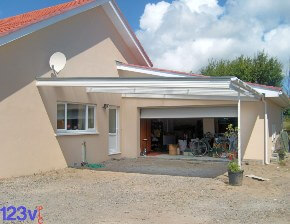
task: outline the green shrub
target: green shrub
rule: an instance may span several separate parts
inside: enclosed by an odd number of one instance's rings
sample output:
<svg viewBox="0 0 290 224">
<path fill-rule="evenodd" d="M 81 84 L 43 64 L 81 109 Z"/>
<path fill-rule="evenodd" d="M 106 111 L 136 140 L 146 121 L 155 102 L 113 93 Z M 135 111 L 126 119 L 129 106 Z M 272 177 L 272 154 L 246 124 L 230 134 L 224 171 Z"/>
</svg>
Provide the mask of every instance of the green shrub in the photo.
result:
<svg viewBox="0 0 290 224">
<path fill-rule="evenodd" d="M 236 173 L 242 171 L 237 161 L 236 160 L 232 160 L 234 161 L 229 162 L 228 166 L 228 170 L 233 173 Z"/>
<path fill-rule="evenodd" d="M 280 149 L 278 152 L 279 156 L 279 160 L 282 161 L 284 160 L 286 155 L 286 151 L 284 149 Z"/>
</svg>

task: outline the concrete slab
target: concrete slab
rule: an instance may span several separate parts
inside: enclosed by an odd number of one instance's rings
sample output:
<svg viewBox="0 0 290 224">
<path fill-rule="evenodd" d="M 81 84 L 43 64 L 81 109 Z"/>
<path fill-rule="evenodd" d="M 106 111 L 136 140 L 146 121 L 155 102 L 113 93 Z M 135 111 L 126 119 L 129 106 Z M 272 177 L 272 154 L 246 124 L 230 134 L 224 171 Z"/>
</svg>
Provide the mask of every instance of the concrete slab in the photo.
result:
<svg viewBox="0 0 290 224">
<path fill-rule="evenodd" d="M 229 160 L 228 159 L 220 158 L 206 157 L 208 156 L 202 157 L 187 156 L 181 155 L 176 155 L 160 154 L 162 155 L 149 156 L 151 155 L 144 157 L 139 157 L 142 158 L 155 158 L 160 159 L 177 160 L 183 160 L 196 161 L 213 162 L 229 162 Z"/>
<path fill-rule="evenodd" d="M 220 162 L 212 161 L 198 161 L 193 158 L 189 159 L 184 157 L 176 158 L 178 157 L 168 157 L 162 158 L 153 156 L 144 157 L 135 159 L 127 159 L 113 160 L 105 162 L 105 169 L 97 169 L 103 171 L 121 172 L 128 173 L 133 173 L 148 174 L 159 175 L 182 176 L 196 177 L 207 178 L 214 178 L 223 174 L 227 172 L 227 166 L 228 162 L 218 161 Z"/>
</svg>

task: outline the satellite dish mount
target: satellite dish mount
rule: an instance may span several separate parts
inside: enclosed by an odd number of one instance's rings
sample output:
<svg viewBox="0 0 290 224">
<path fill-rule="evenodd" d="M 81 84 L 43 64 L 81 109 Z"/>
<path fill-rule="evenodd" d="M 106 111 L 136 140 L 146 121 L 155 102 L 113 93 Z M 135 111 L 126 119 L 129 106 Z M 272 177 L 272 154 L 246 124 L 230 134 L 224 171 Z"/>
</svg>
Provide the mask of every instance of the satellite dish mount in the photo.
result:
<svg viewBox="0 0 290 224">
<path fill-rule="evenodd" d="M 59 52 L 54 53 L 50 58 L 50 62 L 49 60 L 50 67 L 53 71 L 55 77 L 57 77 L 57 76 L 61 70 L 63 70 L 66 64 L 66 57 L 63 53 Z"/>
</svg>

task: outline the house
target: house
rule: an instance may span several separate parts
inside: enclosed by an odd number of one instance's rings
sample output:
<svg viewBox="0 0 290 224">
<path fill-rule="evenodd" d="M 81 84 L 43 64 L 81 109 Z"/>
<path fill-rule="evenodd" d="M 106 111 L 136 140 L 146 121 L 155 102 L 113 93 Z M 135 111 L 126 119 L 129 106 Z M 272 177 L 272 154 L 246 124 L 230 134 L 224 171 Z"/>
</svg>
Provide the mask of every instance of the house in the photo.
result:
<svg viewBox="0 0 290 224">
<path fill-rule="evenodd" d="M 151 138 L 153 129 L 156 140 L 167 133 L 170 142 L 170 130 L 177 130 L 179 136 L 183 128 L 191 124 L 193 136 L 197 137 L 207 132 L 222 133 L 229 122 L 238 125 L 240 130 L 239 143 L 240 160 L 256 160 L 269 164 L 273 146 L 273 140 L 280 133 L 282 122 L 281 109 L 289 106 L 289 99 L 279 88 L 246 83 L 234 77 L 210 77 L 154 68 L 152 63 L 131 29 L 114 0 L 76 0 L 71 2 L 0 20 L 0 178 L 24 175 L 78 165 L 82 162 L 82 144 L 86 143 L 88 163 L 96 163 L 114 158 L 125 157 L 136 158 L 143 148 L 152 149 L 154 143 Z M 67 58 L 66 66 L 56 77 L 49 65 L 50 57 L 56 52 L 62 52 Z"/>
</svg>

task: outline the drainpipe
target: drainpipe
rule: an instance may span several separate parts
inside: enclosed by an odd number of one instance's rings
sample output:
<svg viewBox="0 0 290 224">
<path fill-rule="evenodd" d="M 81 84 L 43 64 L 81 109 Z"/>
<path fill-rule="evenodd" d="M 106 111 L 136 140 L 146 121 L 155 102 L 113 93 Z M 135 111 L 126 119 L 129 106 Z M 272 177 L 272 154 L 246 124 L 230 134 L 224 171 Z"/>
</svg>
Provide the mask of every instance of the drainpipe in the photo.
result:
<svg viewBox="0 0 290 224">
<path fill-rule="evenodd" d="M 265 94 L 263 94 L 264 96 L 263 95 L 262 100 L 264 103 L 264 111 L 265 115 L 264 120 L 264 164 L 267 165 L 269 164 L 268 153 L 268 114 L 267 103 L 265 99 Z"/>
<path fill-rule="evenodd" d="M 83 141 L 82 146 L 82 164 L 81 162 L 82 166 L 83 166 L 87 165 L 86 150 L 86 143 L 87 142 Z"/>
</svg>

